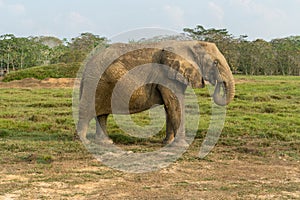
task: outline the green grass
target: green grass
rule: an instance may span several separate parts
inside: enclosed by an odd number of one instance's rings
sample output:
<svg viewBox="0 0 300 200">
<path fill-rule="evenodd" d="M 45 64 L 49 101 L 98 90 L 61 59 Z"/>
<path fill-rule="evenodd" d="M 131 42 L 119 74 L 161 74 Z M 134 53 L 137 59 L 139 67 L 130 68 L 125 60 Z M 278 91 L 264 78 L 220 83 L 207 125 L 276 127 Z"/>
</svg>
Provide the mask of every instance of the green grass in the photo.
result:
<svg viewBox="0 0 300 200">
<path fill-rule="evenodd" d="M 71 89 L 1 89 L 0 104 L 1 111 L 0 114 L 0 128 L 1 130 L 5 129 L 11 132 L 13 131 L 14 135 L 18 135 L 17 132 L 29 133 L 40 132 L 50 136 L 53 134 L 57 135 L 61 135 L 61 137 L 66 138 L 69 133 L 74 130 L 74 126 L 72 117 L 72 98 Z"/>
<path fill-rule="evenodd" d="M 46 78 L 76 78 L 76 75 L 78 71 L 81 66 L 81 63 L 72 63 L 68 64 L 60 63 L 61 64 L 56 64 L 44 66 L 40 66 L 28 68 L 23 70 L 16 71 L 10 72 L 12 73 L 7 74 L 3 80 L 5 82 L 7 82 L 15 80 L 20 80 L 26 78 L 35 78 L 41 80 L 42 80 Z"/>
<path fill-rule="evenodd" d="M 229 135 L 248 135 L 266 138 L 270 138 L 287 141 L 296 139 L 300 140 L 300 109 L 299 105 L 300 101 L 300 77 L 253 77 L 254 81 L 242 84 L 237 84 L 235 101 L 228 107 L 227 117 L 224 134 Z"/>
<path fill-rule="evenodd" d="M 255 77 L 237 76 L 237 80 L 247 80 L 236 85 L 236 98 L 227 108 L 226 122 L 218 145 L 233 147 L 236 152 L 264 156 L 264 149 L 272 147 L 278 150 L 278 154 L 288 155 L 294 159 L 300 159 L 300 89 L 300 77 Z M 0 89 L 0 163 L 32 161 L 42 164 L 51 164 L 52 160 L 60 159 L 63 154 L 75 155 L 79 151 L 83 151 L 82 146 L 72 140 L 76 128 L 72 116 L 72 89 L 60 89 Z M 150 138 L 144 138 L 132 137 L 124 133 L 115 123 L 110 115 L 108 126 L 109 136 L 119 145 L 135 145 L 135 151 L 143 151 L 143 147 L 153 151 L 153 145 L 159 146 L 165 134 L 164 128 L 157 134 Z M 209 124 L 211 108 L 207 89 L 196 90 L 200 104 L 200 122 L 196 137 L 197 140 L 203 140 Z M 140 125 L 149 125 L 149 113 L 145 112 L 132 117 Z M 137 150 L 136 145 L 142 145 Z"/>
</svg>

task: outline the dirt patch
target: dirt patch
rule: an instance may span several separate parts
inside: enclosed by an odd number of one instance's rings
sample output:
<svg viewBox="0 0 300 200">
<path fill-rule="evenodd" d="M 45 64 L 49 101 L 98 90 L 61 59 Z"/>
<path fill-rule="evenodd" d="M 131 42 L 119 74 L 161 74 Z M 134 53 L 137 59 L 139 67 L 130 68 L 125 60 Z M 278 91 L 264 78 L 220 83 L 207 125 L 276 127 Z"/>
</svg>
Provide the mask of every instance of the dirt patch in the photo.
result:
<svg viewBox="0 0 300 200">
<path fill-rule="evenodd" d="M 72 88 L 76 79 L 74 78 L 47 78 L 43 80 L 39 80 L 34 78 L 28 78 L 21 80 L 17 80 L 9 82 L 2 82 L 3 77 L 0 80 L 0 88 Z M 238 78 L 234 80 L 236 84 L 241 84 L 246 83 L 255 82 L 254 80 L 242 78 Z"/>
<path fill-rule="evenodd" d="M 21 80 L 17 80 L 9 82 L 1 82 L 0 80 L 0 88 L 72 88 L 74 85 L 75 78 L 47 78 L 43 80 L 39 80 L 34 78 L 28 78 Z"/>
<path fill-rule="evenodd" d="M 31 164 L 23 166 L 18 165 L 14 166 L 2 166 L 11 168 L 1 172 L 0 185 L 4 186 L 13 187 L 3 194 L 0 193 L 0 198 L 7 199 L 300 199 L 299 180 L 300 171 L 298 162 L 285 162 L 277 158 L 266 161 L 263 158 L 248 156 L 242 160 L 237 158 L 228 160 L 224 159 L 220 160 L 218 155 L 213 153 L 205 160 L 194 159 L 189 161 L 185 160 L 178 161 L 166 168 L 153 172 L 138 174 L 133 174 L 117 171 L 104 166 L 93 159 L 84 159 L 72 161 L 68 160 L 55 161 L 51 166 L 43 167 Z M 16 168 L 16 175 L 9 175 L 11 170 L 15 171 Z M 33 172 L 33 168 L 39 173 Z"/>
<path fill-rule="evenodd" d="M 253 83 L 258 82 L 256 80 L 245 78 L 235 78 L 235 84 L 240 84 L 249 83 Z"/>
</svg>

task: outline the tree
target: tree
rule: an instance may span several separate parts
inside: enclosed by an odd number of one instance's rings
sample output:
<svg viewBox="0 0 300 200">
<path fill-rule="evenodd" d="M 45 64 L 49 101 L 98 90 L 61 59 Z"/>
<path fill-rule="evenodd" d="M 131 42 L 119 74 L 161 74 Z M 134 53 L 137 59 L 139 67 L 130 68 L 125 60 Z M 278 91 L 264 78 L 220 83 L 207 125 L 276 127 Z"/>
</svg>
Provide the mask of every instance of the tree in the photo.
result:
<svg viewBox="0 0 300 200">
<path fill-rule="evenodd" d="M 216 44 L 227 60 L 229 65 L 234 73 L 238 73 L 256 75 L 300 75 L 300 36 L 293 36 L 285 38 L 272 39 L 270 42 L 260 39 L 253 41 L 247 40 L 247 36 L 243 35 L 236 37 L 231 34 L 225 29 L 217 29 L 213 28 L 207 29 L 200 25 L 192 29 L 188 28 L 183 29 L 186 34 L 174 36 L 158 36 L 150 39 L 137 41 L 137 43 L 161 41 L 168 39 L 183 40 L 187 38 L 194 38 L 192 39 L 216 43 Z M 49 36 L 29 37 L 17 37 L 12 34 L 8 34 L 0 35 L 0 64 L 1 70 L 7 71 L 21 69 L 29 67 L 51 63 L 57 63 L 62 62 L 66 63 L 77 62 L 82 62 L 86 57 L 96 46 L 101 45 L 108 46 L 108 42 L 106 38 L 90 33 L 81 33 L 78 37 L 72 38 L 70 42 L 66 39 L 61 40 L 57 38 Z"/>
<path fill-rule="evenodd" d="M 14 70 L 23 68 L 30 67 L 42 64 L 47 60 L 49 49 L 46 45 L 44 45 L 37 41 L 35 37 L 31 37 L 25 38 L 22 37 L 18 38 L 11 34 L 8 34 L 0 36 L 0 56 L 2 59 L 1 63 L 3 68 L 7 68 L 8 73 L 10 69 Z"/>
<path fill-rule="evenodd" d="M 37 42 L 38 42 L 42 44 L 47 46 L 52 49 L 53 48 L 59 46 L 63 44 L 63 41 L 58 38 L 51 36 L 40 36 L 38 37 L 37 38 Z"/>
<path fill-rule="evenodd" d="M 91 33 L 81 33 L 81 35 L 75 38 L 72 38 L 71 41 L 70 46 L 71 50 L 84 51 L 82 52 L 88 53 L 92 50 L 97 46 L 102 43 L 107 43 L 107 39 L 105 37 L 101 37 L 97 35 L 95 35 Z"/>
<path fill-rule="evenodd" d="M 279 67 L 280 73 L 280 74 L 285 75 L 299 75 L 300 59 L 299 61 L 300 53 L 300 39 L 297 37 L 288 37 L 290 38 L 275 39 L 271 41 L 272 46 L 275 48 L 276 54 L 276 62 Z"/>
<path fill-rule="evenodd" d="M 71 39 L 71 42 L 67 42 L 65 41 L 66 46 L 61 45 L 56 48 L 57 52 L 56 56 L 53 57 L 51 62 L 53 63 L 58 62 L 70 63 L 71 62 L 82 62 L 91 51 L 100 44 L 107 45 L 108 40 L 104 37 L 100 37 L 91 33 L 83 33 L 79 36 Z"/>
</svg>

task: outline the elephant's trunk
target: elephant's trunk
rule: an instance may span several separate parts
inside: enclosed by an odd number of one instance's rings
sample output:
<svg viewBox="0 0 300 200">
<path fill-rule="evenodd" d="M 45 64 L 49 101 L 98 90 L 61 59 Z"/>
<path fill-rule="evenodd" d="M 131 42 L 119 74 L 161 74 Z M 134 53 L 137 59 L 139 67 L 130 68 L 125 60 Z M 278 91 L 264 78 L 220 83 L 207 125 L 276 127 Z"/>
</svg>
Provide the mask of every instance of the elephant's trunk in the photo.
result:
<svg viewBox="0 0 300 200">
<path fill-rule="evenodd" d="M 215 103 L 221 106 L 224 106 L 230 103 L 234 97 L 235 91 L 235 85 L 233 77 L 230 71 L 229 76 L 227 73 L 227 78 L 223 78 L 223 81 L 219 81 L 217 82 L 213 96 L 213 98 Z"/>
</svg>

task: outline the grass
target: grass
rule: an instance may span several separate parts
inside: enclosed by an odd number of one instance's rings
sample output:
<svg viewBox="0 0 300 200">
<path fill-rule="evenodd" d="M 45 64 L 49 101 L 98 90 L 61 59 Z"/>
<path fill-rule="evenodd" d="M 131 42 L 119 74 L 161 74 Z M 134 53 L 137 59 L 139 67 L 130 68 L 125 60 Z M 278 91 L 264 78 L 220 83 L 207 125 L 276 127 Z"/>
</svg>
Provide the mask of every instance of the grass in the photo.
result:
<svg viewBox="0 0 300 200">
<path fill-rule="evenodd" d="M 258 77 L 255 80 L 246 84 L 238 84 L 236 90 L 237 95 L 233 104 L 228 107 L 227 118 L 227 126 L 225 126 L 224 134 L 231 134 L 231 132 L 236 135 L 253 135 L 258 137 L 275 139 L 289 141 L 296 139 L 298 140 L 300 135 L 300 130 L 299 113 L 300 109 L 299 105 L 300 101 L 300 86 L 299 77 L 263 77 Z"/>
<path fill-rule="evenodd" d="M 41 80 L 42 80 L 46 78 L 76 78 L 77 71 L 78 71 L 81 66 L 81 63 L 73 63 L 67 64 L 62 63 L 58 64 L 54 64 L 45 66 L 41 66 L 33 67 L 18 71 L 14 71 L 6 75 L 4 79 L 2 81 L 7 82 L 15 80 L 20 80 L 26 78 L 35 78 Z"/>
<path fill-rule="evenodd" d="M 2 89 L 0 91 L 0 166 L 12 174 L 31 177 L 28 181 L 16 180 L 0 182 L 0 195 L 11 191 L 34 187 L 40 182 L 54 184 L 61 182 L 70 186 L 85 183 L 92 181 L 98 182 L 99 179 L 110 179 L 123 174 L 107 169 L 94 172 L 95 167 L 100 168 L 101 164 L 87 160 L 90 156 L 82 144 L 72 140 L 75 128 L 72 116 L 72 89 L 61 88 L 57 89 Z M 270 158 L 275 157 L 300 162 L 300 89 L 300 77 L 257 77 L 237 76 L 236 95 L 235 100 L 228 106 L 225 124 L 219 142 L 211 155 L 218 156 L 217 160 L 250 159 L 253 163 L 258 159 L 266 164 Z M 110 116 L 108 126 L 110 137 L 122 148 L 136 152 L 142 152 L 153 151 L 161 146 L 161 141 L 165 134 L 164 128 L 157 134 L 149 138 L 133 137 L 125 133 L 116 125 L 112 116 Z M 205 136 L 209 125 L 211 108 L 207 89 L 200 89 L 195 91 L 199 100 L 200 114 L 200 122 L 194 144 L 190 147 L 190 151 L 196 151 Z M 214 163 L 216 159 L 209 156 L 202 160 L 197 159 L 197 154 L 186 153 L 178 161 L 187 165 L 200 162 L 210 163 Z M 235 190 L 242 191 L 241 196 L 252 191 L 249 187 L 250 182 L 238 188 L 228 185 L 216 186 L 217 191 L 231 192 Z M 132 116 L 133 121 L 142 126 L 150 123 L 149 111 Z M 173 184 L 175 188 L 196 188 L 195 184 L 191 184 L 183 179 L 179 180 Z M 82 171 L 74 168 L 72 164 L 76 162 L 89 167 L 87 171 Z M 297 187 L 290 184 L 285 190 L 297 191 Z M 67 193 L 62 195 L 73 197 L 79 194 Z M 145 185 L 144 190 L 153 190 L 152 186 Z M 277 188 L 273 183 L 267 187 Z"/>
<path fill-rule="evenodd" d="M 71 132 L 74 128 L 72 117 L 72 112 L 71 108 L 72 104 L 72 100 L 71 89 L 1 89 L 0 105 L 1 109 L 0 118 L 0 129 L 6 129 L 15 134 L 18 132 L 28 133 L 36 132 L 40 132 L 52 137 L 52 135 L 61 135 L 61 137 L 67 138 L 67 134 Z"/>
<path fill-rule="evenodd" d="M 249 82 L 236 85 L 236 96 L 234 101 L 227 108 L 226 122 L 222 133 L 223 143 L 229 145 L 238 143 L 236 138 L 246 136 L 258 138 L 282 141 L 300 141 L 300 124 L 299 117 L 300 109 L 299 105 L 300 101 L 300 77 L 251 77 Z M 20 141 L 25 140 L 52 140 L 57 139 L 66 141 L 70 141 L 75 130 L 75 127 L 72 116 L 72 89 L 1 89 L 0 104 L 1 111 L 0 116 L 0 137 L 6 140 L 16 140 Z M 141 142 L 158 142 L 164 136 L 164 130 L 153 136 L 150 140 L 127 135 L 116 125 L 112 116 L 110 116 L 108 130 L 115 142 L 123 144 L 135 144 Z M 199 100 L 200 116 L 200 123 L 196 137 L 203 138 L 209 124 L 211 111 L 210 100 L 207 89 L 195 90 Z M 140 125 L 145 126 L 149 124 L 149 111 L 132 116 L 133 121 Z M 241 80 L 249 77 L 236 77 Z M 159 117 L 154 115 L 154 119 Z"/>
</svg>

